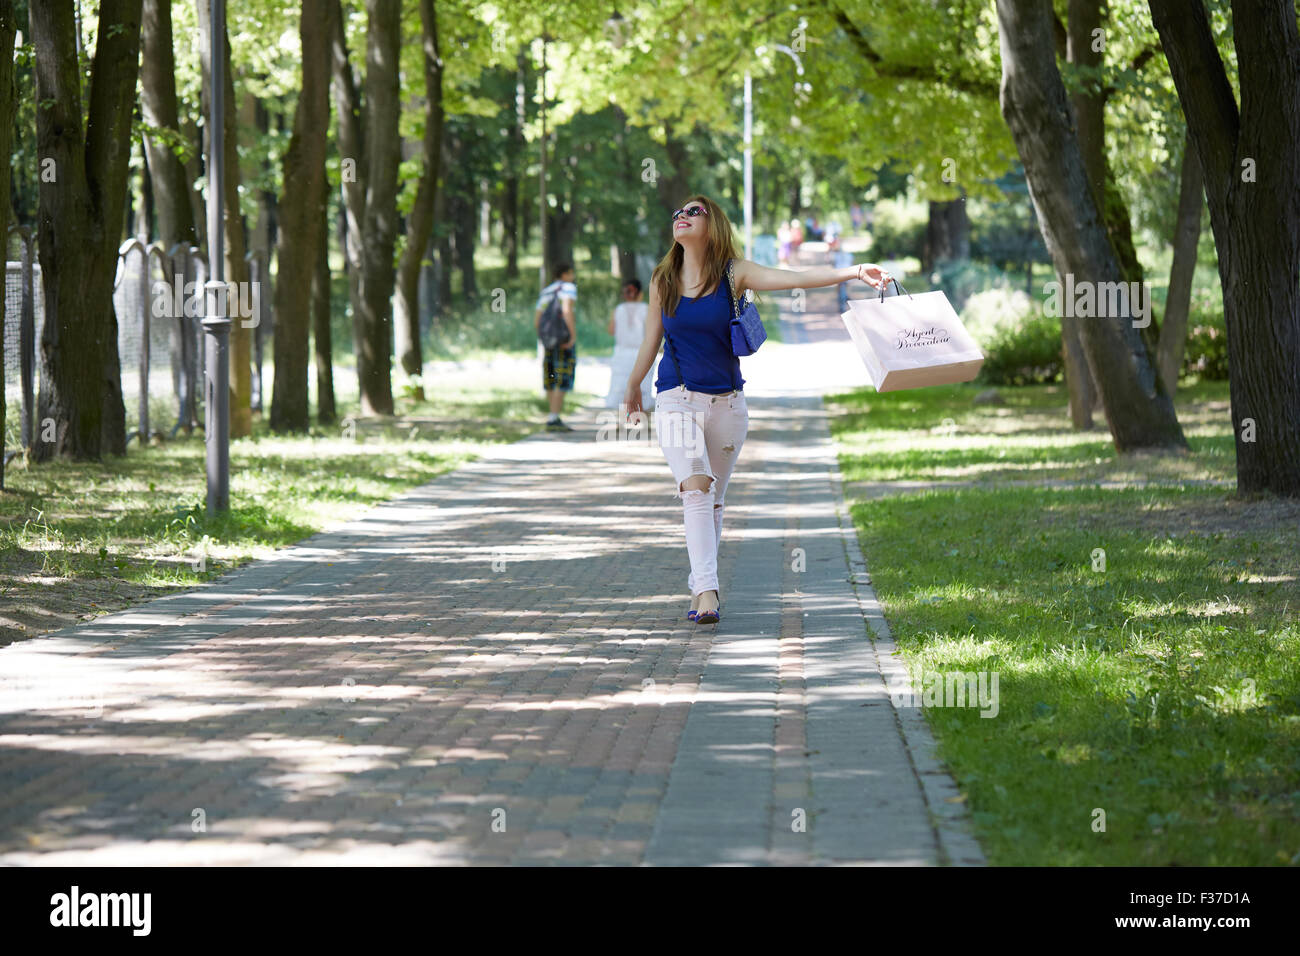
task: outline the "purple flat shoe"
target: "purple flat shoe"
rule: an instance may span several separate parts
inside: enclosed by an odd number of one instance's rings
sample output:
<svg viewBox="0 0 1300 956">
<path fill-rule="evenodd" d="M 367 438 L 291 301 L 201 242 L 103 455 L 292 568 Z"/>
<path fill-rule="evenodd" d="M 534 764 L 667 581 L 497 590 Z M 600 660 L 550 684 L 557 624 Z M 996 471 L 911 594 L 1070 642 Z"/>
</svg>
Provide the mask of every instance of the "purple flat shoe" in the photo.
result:
<svg viewBox="0 0 1300 956">
<path fill-rule="evenodd" d="M 717 624 L 720 620 L 719 608 L 711 611 L 698 612 L 695 621 L 697 625 L 704 624 Z"/>
<path fill-rule="evenodd" d="M 688 620 L 695 621 L 698 612 L 694 609 L 688 611 L 686 616 Z"/>
</svg>

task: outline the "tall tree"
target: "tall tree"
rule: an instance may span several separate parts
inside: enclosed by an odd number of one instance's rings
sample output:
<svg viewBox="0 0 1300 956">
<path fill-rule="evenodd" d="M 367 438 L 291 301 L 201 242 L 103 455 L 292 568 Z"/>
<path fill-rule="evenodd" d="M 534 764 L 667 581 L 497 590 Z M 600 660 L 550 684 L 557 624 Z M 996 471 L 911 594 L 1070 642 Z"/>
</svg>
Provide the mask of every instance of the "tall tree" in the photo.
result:
<svg viewBox="0 0 1300 956">
<path fill-rule="evenodd" d="M 1105 100 L 1099 88 L 1100 71 L 1103 65 L 1102 45 L 1096 42 L 1096 31 L 1101 30 L 1104 17 L 1101 0 L 1068 0 L 1066 58 L 1082 76 L 1076 75 L 1076 87 L 1070 98 L 1086 176 L 1098 209 L 1103 209 L 1106 189 L 1106 159 L 1104 114 Z M 1093 428 L 1092 414 L 1099 396 L 1084 354 L 1078 319 L 1071 315 L 1063 315 L 1061 320 L 1062 332 L 1062 351 L 1072 424 L 1077 429 L 1084 430 Z"/>
<path fill-rule="evenodd" d="M 43 170 L 39 192 L 38 237 L 46 313 L 41 345 L 42 371 L 35 456 L 40 461 L 58 455 L 84 460 L 125 453 L 126 437 L 116 319 L 112 295 L 126 200 L 131 127 L 138 70 L 142 0 L 105 0 L 100 4 L 95 55 L 90 76 L 90 101 L 84 126 L 76 17 L 73 0 L 46 0 L 29 6 L 30 24 L 36 51 L 37 148 Z M 47 421 L 53 430 L 52 441 L 40 440 Z"/>
<path fill-rule="evenodd" d="M 1022 160 L 1047 245 L 1058 273 L 1099 290 L 1125 280 L 1089 185 L 1064 86 L 1055 59 L 1051 0 L 997 0 L 1002 71 L 1001 108 Z M 1117 451 L 1186 449 L 1186 444 L 1169 396 L 1158 379 L 1141 335 L 1134 324 L 1134 304 L 1130 299 L 1117 314 L 1089 318 L 1080 324 L 1080 336 L 1090 371 L 1101 392 L 1103 407 Z"/>
<path fill-rule="evenodd" d="M 157 217 L 159 237 L 168 251 L 176 243 L 198 244 L 190 196 L 190 187 L 183 163 L 177 151 L 183 141 L 179 122 L 175 78 L 171 0 L 144 0 L 142 18 L 142 46 L 140 100 L 145 127 L 144 145 Z"/>
<path fill-rule="evenodd" d="M 274 380 L 270 424 L 276 432 L 305 431 L 309 426 L 308 389 L 309 330 L 311 326 L 312 300 L 310 293 L 317 270 L 327 188 L 325 168 L 329 114 L 330 49 L 336 5 L 326 4 L 323 9 L 313 0 L 303 0 L 299 30 L 302 53 L 302 82 L 289 146 L 284 158 L 283 173 L 284 191 L 281 203 L 277 255 L 279 268 L 274 291 Z"/>
<path fill-rule="evenodd" d="M 322 204 L 321 215 L 322 219 L 312 289 L 312 336 L 315 361 L 317 389 L 317 422 L 323 425 L 333 424 L 337 418 L 332 369 L 331 288 L 331 276 L 328 260 L 328 201 Z"/>
<path fill-rule="evenodd" d="M 1202 1 L 1149 0 L 1152 16 L 1172 72 L 1202 174 L 1217 248 L 1231 370 L 1230 385 L 1239 492 L 1300 496 L 1300 268 L 1300 44 L 1294 0 L 1234 0 L 1232 4 L 1232 36 L 1236 51 L 1240 107 L 1215 44 L 1208 15 Z"/>
<path fill-rule="evenodd" d="M 1166 389 L 1173 395 L 1176 388 L 1184 355 L 1192 285 L 1197 259 L 1204 194 L 1203 182 L 1194 146 L 1188 136 L 1181 165 L 1179 202 L 1173 238 L 1173 255 L 1164 317 L 1160 329 L 1157 353 L 1157 365 Z"/>
<path fill-rule="evenodd" d="M 13 0 L 0 0 L 0 155 L 10 156 L 13 137 L 13 125 L 16 108 L 16 92 L 14 74 L 14 46 L 17 27 L 17 20 Z M 0 171 L 0 237 L 4 237 L 7 251 L 8 222 L 10 211 L 10 197 L 11 174 L 10 166 L 7 162 Z M 6 411 L 4 388 L 0 386 L 0 437 L 4 434 Z M 0 313 L 0 357 L 5 354 L 5 317 Z M 0 459 L 0 488 L 3 484 L 4 463 Z M 4 453 L 3 443 L 0 442 L 0 458 Z"/>
<path fill-rule="evenodd" d="M 399 264 L 394 329 L 397 355 L 403 369 L 409 375 L 419 375 L 423 367 L 420 342 L 419 278 L 432 236 L 435 201 L 440 176 L 444 120 L 443 101 L 443 65 L 439 48 L 436 0 L 420 0 L 423 57 L 426 94 L 425 126 L 423 140 L 424 168 L 419 180 L 413 207 L 407 219 L 406 243 Z M 419 397 L 423 397 L 421 384 Z"/>
<path fill-rule="evenodd" d="M 396 275 L 394 256 L 397 228 L 396 204 L 401 141 L 397 131 L 400 111 L 398 59 L 400 47 L 400 0 L 367 0 L 366 70 L 364 80 L 364 102 L 355 80 L 348 54 L 339 0 L 328 0 L 338 24 L 333 28 L 334 89 L 339 123 L 340 153 L 356 174 L 345 178 L 344 196 L 348 211 L 348 238 L 346 248 L 353 305 L 356 358 L 362 414 L 390 415 L 393 411 L 391 380 L 392 328 L 392 298 Z"/>
<path fill-rule="evenodd" d="M 519 276 L 518 257 L 521 239 L 520 230 L 520 179 L 525 147 L 524 126 L 526 119 L 526 47 L 521 47 L 516 57 L 514 110 L 512 116 L 513 121 L 509 127 L 509 150 L 504 162 L 503 193 L 501 203 L 501 214 L 503 229 L 503 251 L 506 259 L 505 274 L 506 279 L 515 279 Z"/>
</svg>

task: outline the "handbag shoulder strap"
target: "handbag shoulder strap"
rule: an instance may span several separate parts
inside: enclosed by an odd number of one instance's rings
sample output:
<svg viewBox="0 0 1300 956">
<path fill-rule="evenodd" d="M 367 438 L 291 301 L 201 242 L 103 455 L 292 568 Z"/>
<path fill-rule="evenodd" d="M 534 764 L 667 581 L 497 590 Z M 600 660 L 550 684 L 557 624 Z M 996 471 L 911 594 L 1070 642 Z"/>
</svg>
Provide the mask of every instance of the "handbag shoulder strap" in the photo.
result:
<svg viewBox="0 0 1300 956">
<path fill-rule="evenodd" d="M 734 259 L 729 259 L 725 270 L 728 288 L 728 294 L 731 307 L 731 314 L 733 319 L 738 318 L 740 314 L 740 308 L 738 298 L 735 291 L 734 270 Z"/>
<path fill-rule="evenodd" d="M 738 322 L 740 315 L 740 309 L 737 297 L 735 293 L 734 272 L 734 259 L 729 259 L 726 270 L 726 277 L 729 298 L 731 305 L 731 323 Z M 736 381 L 736 370 L 734 366 L 739 363 L 733 362 L 733 366 L 730 370 L 733 389 L 738 388 Z"/>
</svg>

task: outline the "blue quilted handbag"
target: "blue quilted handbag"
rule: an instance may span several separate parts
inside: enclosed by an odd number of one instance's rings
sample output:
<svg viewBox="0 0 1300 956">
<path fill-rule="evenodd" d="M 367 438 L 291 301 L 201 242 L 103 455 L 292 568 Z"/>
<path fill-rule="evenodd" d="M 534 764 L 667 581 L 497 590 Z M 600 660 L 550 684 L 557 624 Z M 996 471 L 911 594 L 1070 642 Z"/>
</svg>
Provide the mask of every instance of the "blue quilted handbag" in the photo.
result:
<svg viewBox="0 0 1300 956">
<path fill-rule="evenodd" d="M 768 336 L 757 309 L 752 301 L 745 300 L 744 309 L 740 307 L 735 294 L 734 260 L 728 262 L 727 273 L 729 292 L 732 308 L 732 316 L 730 324 L 731 342 L 733 353 L 737 356 L 746 356 L 755 353 Z"/>
</svg>

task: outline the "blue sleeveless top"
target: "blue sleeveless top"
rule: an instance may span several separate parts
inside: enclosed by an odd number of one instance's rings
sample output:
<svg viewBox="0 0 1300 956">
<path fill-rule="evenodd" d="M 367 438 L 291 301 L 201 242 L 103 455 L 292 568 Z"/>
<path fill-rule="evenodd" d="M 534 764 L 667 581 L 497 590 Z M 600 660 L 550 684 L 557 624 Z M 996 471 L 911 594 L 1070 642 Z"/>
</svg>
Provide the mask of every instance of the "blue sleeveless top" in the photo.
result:
<svg viewBox="0 0 1300 956">
<path fill-rule="evenodd" d="M 722 394 L 742 387 L 744 380 L 741 375 L 739 360 L 732 350 L 730 334 L 731 306 L 725 274 L 712 294 L 695 298 L 682 297 L 673 315 L 662 315 L 662 323 L 666 332 L 663 357 L 659 364 L 656 393 L 682 384 L 673 361 L 675 355 L 688 389 L 711 394 Z"/>
</svg>

